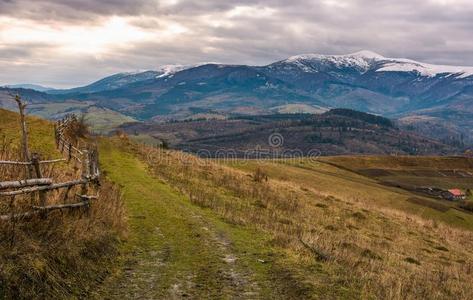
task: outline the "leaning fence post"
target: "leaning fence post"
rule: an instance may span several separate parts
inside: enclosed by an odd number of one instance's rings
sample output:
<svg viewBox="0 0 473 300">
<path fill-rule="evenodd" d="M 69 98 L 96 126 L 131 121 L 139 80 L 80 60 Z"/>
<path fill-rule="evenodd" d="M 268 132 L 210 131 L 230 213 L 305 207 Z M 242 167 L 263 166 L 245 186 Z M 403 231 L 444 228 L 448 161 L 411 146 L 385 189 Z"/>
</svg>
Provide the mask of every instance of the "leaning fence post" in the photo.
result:
<svg viewBox="0 0 473 300">
<path fill-rule="evenodd" d="M 99 152 L 96 148 L 95 153 L 95 172 L 94 176 L 98 177 L 97 178 L 98 181 L 100 177 L 99 157 Z"/>
<path fill-rule="evenodd" d="M 68 146 L 69 149 L 68 154 L 68 160 L 69 162 L 72 158 L 72 143 L 69 143 Z"/>
<path fill-rule="evenodd" d="M 96 149 L 92 149 L 90 153 L 90 175 L 93 177 L 98 177 L 98 153 Z"/>
<path fill-rule="evenodd" d="M 81 191 L 81 195 L 83 196 L 88 194 L 88 182 L 90 179 L 90 164 L 89 151 L 87 150 L 83 150 L 82 169 L 82 180 L 83 178 L 84 182 L 82 185 Z"/>
<path fill-rule="evenodd" d="M 82 153 L 83 153 L 82 166 L 82 178 L 84 179 L 88 179 L 90 175 L 90 158 L 89 151 L 87 150 L 83 150 Z"/>
<path fill-rule="evenodd" d="M 26 117 L 25 112 L 26 104 L 22 102 L 21 98 L 18 94 L 14 98 L 14 99 L 17 103 L 19 109 L 20 117 L 20 122 L 22 133 L 22 147 L 24 159 L 24 161 L 29 162 L 31 161 L 31 157 L 28 146 L 28 131 L 26 121 Z M 32 178 L 33 169 L 31 165 L 27 165 L 28 178 Z"/>
</svg>

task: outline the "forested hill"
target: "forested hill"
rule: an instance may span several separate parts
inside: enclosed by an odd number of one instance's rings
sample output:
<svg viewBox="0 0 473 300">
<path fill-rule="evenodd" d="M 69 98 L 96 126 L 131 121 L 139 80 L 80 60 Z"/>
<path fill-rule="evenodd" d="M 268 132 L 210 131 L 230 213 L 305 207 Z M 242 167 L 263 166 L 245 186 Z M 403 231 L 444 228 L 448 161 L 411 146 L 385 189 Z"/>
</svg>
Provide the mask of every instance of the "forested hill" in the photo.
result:
<svg viewBox="0 0 473 300">
<path fill-rule="evenodd" d="M 306 156 L 311 150 L 319 151 L 321 155 L 360 154 L 378 154 L 441 155 L 461 153 L 461 148 L 448 145 L 432 139 L 399 129 L 391 120 L 383 117 L 347 109 L 335 109 L 320 115 L 306 114 L 284 114 L 236 117 L 228 120 L 201 120 L 160 124 L 150 123 L 132 123 L 123 125 L 121 129 L 133 136 L 148 136 L 156 142 L 163 141 L 173 147 L 194 152 L 204 151 L 213 155 L 219 150 L 235 151 L 238 156 L 242 156 L 248 151 L 259 148 L 266 151 L 279 152 L 300 150 Z M 271 144 L 270 137 L 278 135 L 283 139 L 276 144 Z"/>
</svg>

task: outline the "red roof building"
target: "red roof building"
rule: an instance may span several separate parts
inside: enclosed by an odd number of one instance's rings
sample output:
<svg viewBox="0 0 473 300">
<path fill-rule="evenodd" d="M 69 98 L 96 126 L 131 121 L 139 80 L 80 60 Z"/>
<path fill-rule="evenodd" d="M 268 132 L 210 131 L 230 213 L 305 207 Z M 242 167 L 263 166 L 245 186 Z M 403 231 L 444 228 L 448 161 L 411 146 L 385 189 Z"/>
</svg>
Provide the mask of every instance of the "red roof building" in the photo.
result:
<svg viewBox="0 0 473 300">
<path fill-rule="evenodd" d="M 466 197 L 465 193 L 462 190 L 458 189 L 451 189 L 447 191 L 453 196 L 453 198 L 458 200 L 465 199 Z"/>
</svg>

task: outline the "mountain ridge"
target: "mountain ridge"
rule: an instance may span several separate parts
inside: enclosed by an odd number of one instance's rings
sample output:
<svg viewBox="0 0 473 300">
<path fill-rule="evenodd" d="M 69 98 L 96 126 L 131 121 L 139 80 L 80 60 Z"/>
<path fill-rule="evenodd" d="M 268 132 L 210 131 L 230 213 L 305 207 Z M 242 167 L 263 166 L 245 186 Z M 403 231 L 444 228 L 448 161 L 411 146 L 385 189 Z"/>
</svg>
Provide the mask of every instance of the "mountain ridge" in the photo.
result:
<svg viewBox="0 0 473 300">
<path fill-rule="evenodd" d="M 309 54 L 295 56 L 264 66 L 230 65 L 210 63 L 193 66 L 164 67 L 159 71 L 149 71 L 134 73 L 123 73 L 112 75 L 85 87 L 61 91 L 55 91 L 43 95 L 42 100 L 59 102 L 78 101 L 92 102 L 97 105 L 136 119 L 161 121 L 191 118 L 197 113 L 223 116 L 273 113 L 277 108 L 292 105 L 312 111 L 316 109 L 347 108 L 398 119 L 415 116 L 434 117 L 452 124 L 456 135 L 464 135 L 468 141 L 473 142 L 473 75 L 473 68 L 425 64 L 411 60 L 387 58 L 371 51 L 362 51 L 346 55 L 331 55 Z M 440 121 L 431 126 L 442 126 Z"/>
<path fill-rule="evenodd" d="M 311 53 L 293 56 L 279 62 L 292 62 L 316 60 L 324 60 L 342 64 L 347 62 L 358 63 L 360 67 L 364 66 L 368 72 L 371 63 L 381 63 L 382 67 L 376 70 L 379 72 L 418 72 L 424 76 L 433 77 L 442 74 L 457 75 L 458 78 L 465 78 L 473 76 L 473 67 L 469 66 L 461 66 L 445 65 L 425 63 L 414 60 L 403 58 L 390 58 L 368 50 L 363 50 L 361 51 L 344 55 L 329 55 L 315 54 Z"/>
<path fill-rule="evenodd" d="M 18 89 L 28 89 L 37 91 L 42 92 L 46 92 L 54 90 L 54 88 L 50 87 L 48 87 L 36 84 L 16 84 L 12 85 L 7 85 L 1 86 L 5 88 Z"/>
</svg>

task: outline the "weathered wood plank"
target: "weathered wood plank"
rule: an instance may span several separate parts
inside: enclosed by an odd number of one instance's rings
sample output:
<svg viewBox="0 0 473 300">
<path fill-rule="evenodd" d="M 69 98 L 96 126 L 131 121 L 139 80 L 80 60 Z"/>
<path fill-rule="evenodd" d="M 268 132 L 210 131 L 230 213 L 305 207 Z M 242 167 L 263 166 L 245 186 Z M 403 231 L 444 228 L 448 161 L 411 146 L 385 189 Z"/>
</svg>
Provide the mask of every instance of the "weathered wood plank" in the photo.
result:
<svg viewBox="0 0 473 300">
<path fill-rule="evenodd" d="M 41 211 L 49 211 L 61 209 L 66 209 L 77 208 L 81 207 L 88 206 L 90 205 L 89 201 L 82 201 L 82 202 L 70 204 L 64 204 L 45 206 L 33 206 L 33 209 Z"/>
<path fill-rule="evenodd" d="M 56 210 L 65 209 L 73 209 L 78 208 L 85 207 L 90 205 L 89 201 L 84 201 L 82 202 L 70 204 L 52 205 L 43 207 L 39 206 L 33 206 L 34 211 L 31 211 L 23 213 L 16 214 L 2 215 L 0 217 L 0 221 L 5 221 L 29 218 L 39 214 L 42 213 Z"/>
<path fill-rule="evenodd" d="M 21 188 L 35 186 L 51 185 L 53 182 L 51 178 L 39 178 L 35 179 L 31 179 L 12 181 L 0 182 L 0 190 L 5 189 L 17 188 Z"/>
<path fill-rule="evenodd" d="M 12 214 L 6 215 L 1 215 L 0 217 L 0 221 L 5 221 L 22 219 L 29 218 L 40 213 L 40 211 L 31 211 L 29 212 L 16 214 L 10 215 Z"/>
<path fill-rule="evenodd" d="M 95 200 L 98 199 L 98 196 L 94 195 L 84 195 L 76 194 L 77 197 L 81 199 L 91 200 Z"/>
<path fill-rule="evenodd" d="M 0 161 L 0 165 L 14 165 L 27 166 L 32 165 L 32 162 L 28 162 L 10 161 Z M 64 162 L 68 160 L 63 158 L 62 159 L 58 159 L 50 160 L 39 161 L 39 164 L 49 164 L 53 163 Z"/>
<path fill-rule="evenodd" d="M 41 191 L 46 191 L 59 189 L 66 188 L 71 186 L 82 185 L 87 183 L 89 179 L 83 179 L 79 180 L 76 180 L 62 183 L 47 185 L 49 186 L 39 186 L 28 188 L 21 189 L 14 191 L 4 192 L 0 192 L 0 196 L 12 196 L 26 194 Z"/>
<path fill-rule="evenodd" d="M 31 162 L 26 162 L 10 161 L 0 161 L 0 165 L 31 165 Z"/>
<path fill-rule="evenodd" d="M 47 160 L 39 161 L 39 164 L 48 164 L 55 163 L 64 162 L 68 160 L 64 158 L 62 158 L 60 159 Z"/>
</svg>

